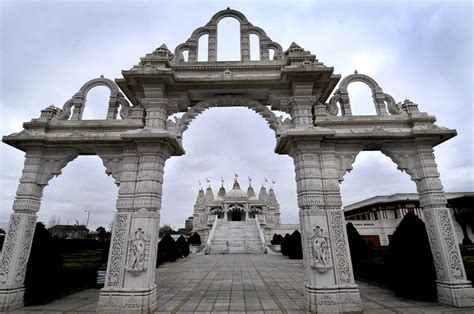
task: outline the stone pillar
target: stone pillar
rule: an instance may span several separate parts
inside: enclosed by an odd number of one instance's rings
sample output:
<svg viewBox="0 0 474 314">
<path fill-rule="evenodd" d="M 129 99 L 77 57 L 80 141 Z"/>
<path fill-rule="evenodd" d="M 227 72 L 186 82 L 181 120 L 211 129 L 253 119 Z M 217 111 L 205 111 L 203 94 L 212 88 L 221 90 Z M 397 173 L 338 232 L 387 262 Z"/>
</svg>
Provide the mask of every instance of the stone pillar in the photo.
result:
<svg viewBox="0 0 474 314">
<path fill-rule="evenodd" d="M 416 184 L 421 206 L 423 210 L 423 214 L 437 275 L 437 286 L 438 302 L 457 307 L 474 306 L 474 290 L 467 279 L 455 233 L 454 227 L 449 210 L 446 206 L 447 203 L 431 144 L 420 142 L 385 146 L 385 152 L 397 163 L 399 170 L 405 170 Z"/>
<path fill-rule="evenodd" d="M 114 219 L 105 286 L 101 289 L 98 307 L 99 312 L 152 312 L 156 306 L 156 290 L 155 277 L 158 237 L 162 189 L 163 171 L 165 162 L 169 155 L 167 148 L 161 143 L 138 143 L 136 147 L 130 146 L 124 149 L 121 178 L 117 206 L 118 211 Z"/>
<path fill-rule="evenodd" d="M 209 27 L 208 40 L 208 61 L 217 61 L 217 28 L 214 24 L 213 26 L 207 26 Z"/>
<path fill-rule="evenodd" d="M 316 102 L 316 98 L 317 97 L 313 96 L 314 84 L 313 82 L 299 82 L 293 84 L 292 88 L 292 92 L 293 96 L 288 99 L 289 103 L 291 106 L 291 116 L 294 129 L 295 128 L 311 128 L 314 126 L 313 115 L 313 107 Z"/>
<path fill-rule="evenodd" d="M 321 145 L 317 140 L 295 140 L 289 152 L 294 159 L 296 175 L 298 201 L 303 251 L 305 274 L 304 292 L 308 310 L 312 312 L 354 312 L 361 311 L 361 302 L 358 288 L 354 281 L 343 212 L 342 213 L 335 153 L 333 146 Z"/>
<path fill-rule="evenodd" d="M 241 23 L 240 28 L 240 37 L 241 57 L 241 61 L 250 61 L 250 38 L 248 30 L 248 29 L 249 28 Z"/>
<path fill-rule="evenodd" d="M 437 274 L 437 286 L 438 302 L 457 307 L 461 307 L 474 306 L 474 290 L 467 279 L 462 259 L 456 238 L 453 224 L 449 210 L 446 206 L 447 202 L 443 189 L 432 148 L 430 145 L 420 145 L 417 149 L 416 159 L 419 166 L 418 171 L 419 176 L 416 182 L 420 200 L 420 205 L 423 209 L 423 216 L 425 221 L 429 239 Z"/>
<path fill-rule="evenodd" d="M 24 286 L 25 275 L 35 228 L 37 219 L 36 213 L 40 208 L 42 195 L 44 188 L 52 177 L 61 173 L 61 169 L 71 160 L 78 156 L 74 151 L 57 149 L 53 151 L 48 151 L 41 147 L 36 147 L 27 151 L 23 171 L 13 205 L 13 213 L 11 214 L 0 262 L 0 311 L 9 311 L 19 307 L 23 306 Z"/>
</svg>

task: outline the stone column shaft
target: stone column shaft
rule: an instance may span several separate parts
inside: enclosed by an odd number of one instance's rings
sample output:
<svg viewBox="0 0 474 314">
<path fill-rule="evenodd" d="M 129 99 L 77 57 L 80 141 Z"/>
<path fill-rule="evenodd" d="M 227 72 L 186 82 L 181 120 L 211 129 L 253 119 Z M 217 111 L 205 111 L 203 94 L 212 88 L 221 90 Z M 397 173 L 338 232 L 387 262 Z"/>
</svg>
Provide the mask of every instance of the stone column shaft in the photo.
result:
<svg viewBox="0 0 474 314">
<path fill-rule="evenodd" d="M 435 160 L 432 147 L 428 145 L 420 145 L 417 149 L 416 158 L 418 169 L 418 178 L 415 180 L 420 200 L 420 205 L 423 209 L 423 213 L 437 274 L 437 284 L 438 302 L 458 307 L 474 306 L 474 290 L 467 279 L 461 255 L 455 234 L 455 230 L 449 210 L 446 206 L 447 202 Z"/>
<path fill-rule="evenodd" d="M 321 145 L 318 141 L 296 142 L 290 154 L 294 159 L 295 165 L 298 199 L 298 205 L 300 209 L 300 220 L 305 273 L 305 296 L 307 304 L 307 309 L 313 312 L 352 312 L 361 310 L 361 303 L 358 288 L 354 282 L 343 213 L 341 209 L 341 204 L 334 152 Z"/>
<path fill-rule="evenodd" d="M 13 204 L 13 213 L 11 214 L 0 262 L 0 311 L 9 311 L 19 307 L 23 306 L 24 286 L 24 281 L 36 224 L 37 218 L 36 212 L 40 209 L 42 194 L 44 188 L 52 177 L 61 173 L 61 169 L 71 160 L 77 155 L 74 151 L 66 150 L 47 150 L 40 147 L 36 147 L 27 151 L 23 171 L 17 191 L 17 194 Z"/>
<path fill-rule="evenodd" d="M 115 217 L 114 221 L 107 273 L 105 285 L 100 294 L 98 310 L 102 312 L 113 312 L 125 309 L 131 312 L 153 311 L 156 306 L 156 292 L 155 275 L 159 224 L 164 164 L 169 155 L 165 145 L 158 143 L 138 143 L 136 147 L 129 147 L 124 150 L 122 169 L 117 206 L 118 211 Z"/>
</svg>

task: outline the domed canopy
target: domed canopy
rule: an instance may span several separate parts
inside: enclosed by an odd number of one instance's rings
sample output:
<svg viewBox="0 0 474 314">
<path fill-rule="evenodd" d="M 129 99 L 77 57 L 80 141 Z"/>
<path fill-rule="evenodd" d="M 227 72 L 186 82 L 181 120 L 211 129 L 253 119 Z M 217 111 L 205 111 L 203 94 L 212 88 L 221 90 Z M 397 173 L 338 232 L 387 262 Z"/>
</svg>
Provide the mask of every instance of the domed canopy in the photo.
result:
<svg viewBox="0 0 474 314">
<path fill-rule="evenodd" d="M 241 189 L 236 177 L 234 180 L 233 189 L 226 194 L 226 198 L 227 200 L 232 199 L 248 200 L 248 196 L 247 193 L 242 190 Z"/>
</svg>

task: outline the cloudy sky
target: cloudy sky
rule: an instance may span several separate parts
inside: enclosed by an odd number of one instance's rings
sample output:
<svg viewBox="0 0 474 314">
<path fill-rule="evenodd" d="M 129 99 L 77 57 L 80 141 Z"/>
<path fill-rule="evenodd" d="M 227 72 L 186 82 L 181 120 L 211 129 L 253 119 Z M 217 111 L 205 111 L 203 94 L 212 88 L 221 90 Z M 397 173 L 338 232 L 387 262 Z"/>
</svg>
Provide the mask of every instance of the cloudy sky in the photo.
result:
<svg viewBox="0 0 474 314">
<path fill-rule="evenodd" d="M 474 191 L 473 142 L 473 8 L 470 1 L 236 1 L 4 1 L 0 3 L 0 134 L 5 135 L 22 130 L 22 122 L 38 117 L 41 109 L 52 104 L 61 107 L 85 82 L 102 74 L 109 78 L 121 78 L 121 69 L 130 69 L 143 56 L 164 43 L 172 50 L 187 39 L 193 30 L 207 23 L 213 14 L 229 6 L 244 13 L 253 24 L 262 28 L 285 49 L 294 41 L 343 76 L 353 73 L 355 69 L 376 79 L 381 87 L 398 101 L 408 98 L 419 104 L 420 110 L 437 116 L 439 125 L 457 129 L 459 136 L 435 148 L 437 160 L 446 191 Z M 227 189 L 231 188 L 233 173 L 238 172 L 242 187 L 247 187 L 247 176 L 252 176 L 255 187 L 260 187 L 265 177 L 276 181 L 274 188 L 280 202 L 283 223 L 298 223 L 298 212 L 295 193 L 294 168 L 291 158 L 274 154 L 275 138 L 263 119 L 245 108 L 216 108 L 205 112 L 194 121 L 184 135 L 185 156 L 172 158 L 166 163 L 161 222 L 182 228 L 185 218 L 191 215 L 200 179 L 203 183 L 208 177 L 215 192 L 223 175 Z M 89 227 L 109 226 L 113 218 L 117 191 L 112 179 L 106 175 L 98 157 L 79 157 L 67 166 L 60 177 L 53 179 L 45 190 L 39 220 L 46 222 L 54 215 L 64 223 L 86 222 L 87 210 L 91 211 Z M 415 191 L 415 184 L 382 154 L 365 152 L 358 156 L 352 172 L 346 176 L 342 186 L 343 201 L 346 205 L 375 195 Z M 0 144 L 0 222 L 7 222 L 23 164 L 23 153 L 5 144 Z M 220 26 L 222 36 L 218 60 L 235 58 L 236 22 L 226 18 Z M 375 114 L 368 88 L 356 82 L 349 88 L 354 114 Z M 96 88 L 89 93 L 85 118 L 105 118 L 108 97 L 106 88 Z"/>
</svg>

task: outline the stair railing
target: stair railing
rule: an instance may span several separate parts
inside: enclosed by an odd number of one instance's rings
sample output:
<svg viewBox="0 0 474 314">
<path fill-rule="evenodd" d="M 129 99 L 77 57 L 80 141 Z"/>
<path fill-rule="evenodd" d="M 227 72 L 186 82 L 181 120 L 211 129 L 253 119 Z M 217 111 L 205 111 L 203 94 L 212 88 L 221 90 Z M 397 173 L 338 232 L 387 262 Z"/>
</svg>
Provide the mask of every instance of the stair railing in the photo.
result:
<svg viewBox="0 0 474 314">
<path fill-rule="evenodd" d="M 263 251 L 265 253 L 267 253 L 267 248 L 266 243 L 262 229 L 261 229 L 259 220 L 257 216 L 255 217 L 255 221 L 257 228 L 260 240 L 262 245 Z"/>
<path fill-rule="evenodd" d="M 206 246 L 204 252 L 205 254 L 209 254 L 212 240 L 214 236 L 215 231 L 217 226 L 218 220 L 219 220 L 217 215 L 214 215 L 215 217 L 213 224 L 208 237 Z"/>
</svg>

